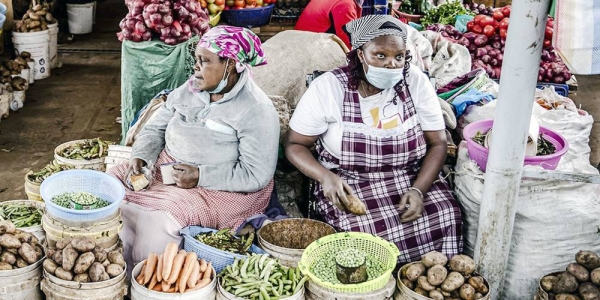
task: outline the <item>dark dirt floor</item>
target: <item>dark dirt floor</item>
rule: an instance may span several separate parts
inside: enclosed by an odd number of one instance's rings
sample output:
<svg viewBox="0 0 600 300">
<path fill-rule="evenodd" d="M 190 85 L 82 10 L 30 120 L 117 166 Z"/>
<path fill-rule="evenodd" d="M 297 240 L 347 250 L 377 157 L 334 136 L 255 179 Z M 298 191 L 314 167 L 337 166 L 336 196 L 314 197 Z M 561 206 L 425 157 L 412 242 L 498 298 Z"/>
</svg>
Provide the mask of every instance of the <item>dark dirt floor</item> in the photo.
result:
<svg viewBox="0 0 600 300">
<path fill-rule="evenodd" d="M 53 160 L 53 149 L 61 143 L 77 139 L 99 137 L 107 140 L 120 141 L 120 124 L 116 122 L 120 114 L 120 44 L 114 35 L 118 30 L 118 23 L 127 12 L 123 0 L 103 0 L 98 3 L 96 24 L 92 34 L 75 36 L 73 40 L 69 41 L 62 25 L 59 40 L 59 59 L 60 67 L 52 70 L 52 77 L 34 83 L 27 92 L 27 99 L 24 107 L 16 112 L 11 112 L 9 117 L 0 121 L 0 201 L 26 198 L 24 190 L 24 175 L 30 170 L 36 170 Z M 578 76 L 579 90 L 570 96 L 574 101 L 600 120 L 600 76 Z M 595 167 L 600 161 L 600 125 L 597 120 L 591 139 L 591 145 L 594 150 L 590 160 Z"/>
</svg>

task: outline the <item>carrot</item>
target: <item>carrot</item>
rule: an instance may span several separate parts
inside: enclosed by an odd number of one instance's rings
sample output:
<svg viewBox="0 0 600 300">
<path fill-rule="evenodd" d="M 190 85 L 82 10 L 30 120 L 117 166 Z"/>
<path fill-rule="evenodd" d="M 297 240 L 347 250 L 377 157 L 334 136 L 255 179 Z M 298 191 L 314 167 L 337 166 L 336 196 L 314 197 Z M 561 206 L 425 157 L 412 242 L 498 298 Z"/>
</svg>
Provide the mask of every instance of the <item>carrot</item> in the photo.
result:
<svg viewBox="0 0 600 300">
<path fill-rule="evenodd" d="M 193 268 L 190 276 L 187 282 L 187 286 L 190 288 L 191 288 L 195 287 L 197 282 L 200 277 L 200 267 L 199 262 L 197 259 L 193 264 Z"/>
<path fill-rule="evenodd" d="M 152 279 L 151 279 L 149 284 L 148 289 L 152 290 L 157 284 L 157 273 L 155 272 L 152 277 Z"/>
<path fill-rule="evenodd" d="M 139 274 L 136 279 L 137 282 L 141 285 L 145 284 L 144 283 L 144 274 L 146 266 L 146 262 L 144 262 L 142 266 L 142 268 Z"/>
<path fill-rule="evenodd" d="M 209 279 L 211 278 L 212 268 L 212 263 L 210 262 L 208 262 L 208 264 L 207 268 L 202 277 L 203 281 L 205 279 Z"/>
<path fill-rule="evenodd" d="M 212 280 L 207 278 L 208 279 L 203 279 L 199 281 L 197 285 L 193 288 L 187 290 L 188 292 L 198 290 L 202 288 L 207 286 Z"/>
<path fill-rule="evenodd" d="M 161 288 L 163 292 L 167 292 L 171 287 L 171 286 L 165 279 L 161 284 Z"/>
<path fill-rule="evenodd" d="M 157 280 L 158 282 L 162 282 L 163 277 L 162 279 L 163 261 L 163 254 L 161 254 L 158 258 L 157 266 L 156 270 Z"/>
<path fill-rule="evenodd" d="M 194 263 L 197 262 L 197 256 L 195 252 L 190 252 L 186 254 L 185 261 L 183 268 L 181 272 L 181 276 L 179 278 L 179 290 L 181 293 L 185 292 L 186 286 L 194 267 Z"/>
<path fill-rule="evenodd" d="M 200 272 L 205 272 L 207 268 L 207 261 L 203 259 L 201 259 L 200 262 Z"/>
<path fill-rule="evenodd" d="M 179 277 L 185 259 L 185 255 L 180 252 L 175 257 L 173 261 L 173 264 L 170 276 L 168 278 L 168 283 L 171 284 L 177 283 L 176 282 Z"/>
<path fill-rule="evenodd" d="M 171 287 L 170 289 L 165 292 L 171 293 L 174 293 L 176 291 L 175 287 Z"/>
<path fill-rule="evenodd" d="M 158 259 L 158 256 L 154 253 L 150 253 L 147 260 L 146 264 L 146 268 L 144 274 L 144 284 L 148 284 L 152 279 L 153 275 L 155 272 Z"/>
<path fill-rule="evenodd" d="M 152 289 L 153 291 L 162 292 L 162 285 L 158 284 L 156 284 Z"/>
<path fill-rule="evenodd" d="M 173 262 L 174 259 L 177 254 L 178 248 L 178 244 L 174 243 L 168 243 L 165 249 L 163 256 L 162 278 L 165 280 L 169 278 L 172 270 Z"/>
</svg>

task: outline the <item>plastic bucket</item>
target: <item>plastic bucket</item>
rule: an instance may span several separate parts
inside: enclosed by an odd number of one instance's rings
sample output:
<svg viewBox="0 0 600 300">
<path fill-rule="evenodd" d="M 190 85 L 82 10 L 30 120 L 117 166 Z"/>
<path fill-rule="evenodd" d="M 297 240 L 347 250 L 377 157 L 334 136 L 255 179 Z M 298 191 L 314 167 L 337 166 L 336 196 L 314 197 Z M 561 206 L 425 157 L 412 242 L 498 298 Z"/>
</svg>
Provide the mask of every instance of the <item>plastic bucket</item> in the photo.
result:
<svg viewBox="0 0 600 300">
<path fill-rule="evenodd" d="M 123 227 L 123 222 L 120 209 L 116 214 L 105 220 L 90 222 L 71 222 L 54 217 L 46 213 L 42 218 L 42 227 L 46 233 L 46 237 L 48 246 L 54 247 L 57 241 L 61 239 L 85 236 L 93 239 L 97 245 L 105 248 L 109 248 L 117 243 L 119 239 L 119 234 Z"/>
<path fill-rule="evenodd" d="M 32 171 L 31 171 L 25 175 L 25 181 L 24 188 L 29 200 L 42 201 L 44 201 L 43 200 L 40 194 L 40 184 L 29 180 L 28 175 L 32 174 L 34 172 Z"/>
<path fill-rule="evenodd" d="M 20 204 L 26 206 L 31 206 L 40 208 L 43 212 L 45 206 L 44 202 L 32 200 L 13 200 L 0 203 L 0 207 L 7 205 L 16 204 Z M 46 236 L 41 224 L 29 227 L 25 227 L 17 228 L 23 231 L 28 232 L 32 234 L 37 237 L 39 241 L 43 241 Z"/>
<path fill-rule="evenodd" d="M 58 22 L 53 24 L 48 24 L 49 36 L 50 34 L 49 43 L 49 50 L 50 64 L 50 68 L 55 68 L 57 64 L 57 42 L 59 30 L 58 26 Z"/>
<path fill-rule="evenodd" d="M 42 279 L 42 263 L 45 257 L 37 262 L 27 267 L 8 271 L 0 271 L 0 300 L 13 300 L 17 299 L 22 300 L 39 300 L 43 299 L 43 295 L 40 289 L 40 283 Z"/>
<path fill-rule="evenodd" d="M 68 24 L 69 28 L 69 32 L 72 34 L 87 34 L 92 32 L 93 23 L 94 7 L 94 2 L 83 4 L 71 4 L 67 3 Z"/>
<path fill-rule="evenodd" d="M 31 68 L 26 68 L 28 69 L 22 69 L 21 72 L 20 77 L 26 80 L 27 84 L 27 89 L 29 86 L 29 82 L 30 74 L 32 70 Z"/>
<path fill-rule="evenodd" d="M 28 82 L 30 85 L 34 83 L 35 79 L 35 62 L 33 61 L 28 61 L 28 65 L 30 70 L 28 80 Z"/>
<path fill-rule="evenodd" d="M 2 3 L 0 3 L 0 14 L 5 15 L 6 15 L 7 9 L 6 5 Z"/>
<path fill-rule="evenodd" d="M 11 99 L 10 106 L 11 110 L 16 111 L 22 108 L 24 104 L 25 98 L 25 91 L 13 91 Z"/>
<path fill-rule="evenodd" d="M 389 282 L 382 288 L 378 290 L 370 292 L 364 293 L 345 293 L 333 291 L 324 288 L 317 285 L 313 281 L 308 281 L 306 285 L 306 300 L 328 300 L 332 299 L 343 300 L 351 300 L 374 299 L 378 299 L 387 300 L 392 299 L 396 288 L 396 280 L 391 276 Z"/>
<path fill-rule="evenodd" d="M 74 144 L 80 143 L 86 140 L 75 140 L 68 142 L 64 143 L 56 147 L 54 153 L 54 157 L 59 164 L 70 165 L 77 169 L 89 169 L 96 170 L 104 172 L 105 170 L 105 166 L 104 161 L 105 157 L 94 159 L 86 160 L 70 159 L 60 156 L 60 152 L 66 148 Z"/>
<path fill-rule="evenodd" d="M 177 293 L 165 293 L 152 291 L 141 285 L 135 280 L 131 280 L 131 299 L 134 300 L 195 300 L 199 299 L 206 300 L 214 300 L 216 296 L 216 286 L 217 278 L 215 275 L 210 284 L 205 287 L 193 292 Z M 145 260 L 135 266 L 132 272 L 132 278 L 136 278 L 139 274 L 142 266 Z M 213 275 L 215 271 L 213 267 Z"/>
<path fill-rule="evenodd" d="M 49 41 L 50 37 L 48 33 L 49 29 L 44 31 L 34 32 L 12 32 L 12 39 L 15 49 L 16 55 L 20 55 L 21 52 L 26 51 L 30 53 L 35 62 L 34 75 L 35 80 L 44 79 L 50 76 L 49 60 L 50 62 L 49 53 Z"/>
<path fill-rule="evenodd" d="M 228 292 L 218 284 L 217 287 L 217 295 L 216 300 L 244 300 L 248 298 L 241 298 L 234 295 Z M 277 299 L 284 300 L 303 300 L 307 299 L 305 296 L 305 288 L 301 288 L 300 291 L 293 295 L 285 298 L 279 298 Z M 328 300 L 332 299 L 336 299 L 334 298 L 329 298 Z"/>
<path fill-rule="evenodd" d="M 83 299 L 94 300 L 111 300 L 122 299 L 127 293 L 128 287 L 126 281 L 126 272 L 124 271 L 121 275 L 106 281 L 91 283 L 81 283 L 73 281 L 66 281 L 58 278 L 46 272 L 43 272 L 44 278 L 41 284 L 41 288 L 46 296 L 46 300 L 79 300 Z"/>
</svg>

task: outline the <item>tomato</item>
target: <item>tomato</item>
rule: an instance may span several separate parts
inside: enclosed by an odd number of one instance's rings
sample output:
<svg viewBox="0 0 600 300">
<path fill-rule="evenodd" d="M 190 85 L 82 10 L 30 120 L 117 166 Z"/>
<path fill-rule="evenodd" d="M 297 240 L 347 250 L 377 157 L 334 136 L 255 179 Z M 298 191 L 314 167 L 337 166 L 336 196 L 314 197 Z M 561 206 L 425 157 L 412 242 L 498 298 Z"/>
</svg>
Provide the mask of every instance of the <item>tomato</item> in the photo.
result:
<svg viewBox="0 0 600 300">
<path fill-rule="evenodd" d="M 244 6 L 236 6 L 238 5 L 234 6 L 233 10 L 234 9 L 239 10 L 244 9 Z"/>
<path fill-rule="evenodd" d="M 235 5 L 235 1 L 233 0 L 227 0 L 225 3 L 226 6 L 229 7 L 233 7 Z"/>
<path fill-rule="evenodd" d="M 552 39 L 553 33 L 553 29 L 548 27 L 546 27 L 545 32 L 545 39 Z"/>
<path fill-rule="evenodd" d="M 499 22 L 496 20 L 494 20 L 494 24 L 492 26 L 496 29 L 500 28 L 499 27 Z"/>
<path fill-rule="evenodd" d="M 481 19 L 487 16 L 483 15 L 478 15 L 474 17 L 473 22 L 476 24 L 480 24 Z"/>
<path fill-rule="evenodd" d="M 202 0 L 200 2 L 202 8 L 207 8 L 207 4 L 208 5 L 206 1 Z"/>
<path fill-rule="evenodd" d="M 500 29 L 508 29 L 509 23 L 509 18 L 504 18 L 500 23 L 499 25 Z"/>
<path fill-rule="evenodd" d="M 549 48 L 552 44 L 551 40 L 547 39 L 545 39 L 543 43 L 544 47 L 545 48 Z"/>
<path fill-rule="evenodd" d="M 490 25 L 486 25 L 483 29 L 483 33 L 488 37 L 490 37 L 495 34 L 495 29 L 494 27 Z"/>
<path fill-rule="evenodd" d="M 505 17 L 510 17 L 511 7 L 512 6 L 508 5 L 502 8 L 501 9 L 502 13 L 504 16 Z"/>
<path fill-rule="evenodd" d="M 225 1 L 226 0 L 215 0 L 215 1 L 214 3 L 218 6 L 224 5 Z"/>
<path fill-rule="evenodd" d="M 494 21 L 493 17 L 485 16 L 480 20 L 479 25 L 482 27 L 484 27 L 488 25 L 492 25 L 493 27 Z"/>
<path fill-rule="evenodd" d="M 473 28 L 475 24 L 473 21 L 469 21 L 466 25 L 468 33 L 469 32 L 473 32 Z"/>
<path fill-rule="evenodd" d="M 477 24 L 473 26 L 473 32 L 476 33 L 480 34 L 483 33 L 483 28 L 479 25 Z"/>
<path fill-rule="evenodd" d="M 242 9 L 245 5 L 245 0 L 234 0 L 234 6 L 238 7 L 242 7 Z"/>
<path fill-rule="evenodd" d="M 507 29 L 503 28 L 501 28 L 499 33 L 502 39 L 506 39 L 507 35 Z"/>
<path fill-rule="evenodd" d="M 504 18 L 505 18 L 505 17 L 502 12 L 501 9 L 494 9 L 493 14 L 494 15 L 492 15 L 495 20 L 500 21 Z"/>
</svg>

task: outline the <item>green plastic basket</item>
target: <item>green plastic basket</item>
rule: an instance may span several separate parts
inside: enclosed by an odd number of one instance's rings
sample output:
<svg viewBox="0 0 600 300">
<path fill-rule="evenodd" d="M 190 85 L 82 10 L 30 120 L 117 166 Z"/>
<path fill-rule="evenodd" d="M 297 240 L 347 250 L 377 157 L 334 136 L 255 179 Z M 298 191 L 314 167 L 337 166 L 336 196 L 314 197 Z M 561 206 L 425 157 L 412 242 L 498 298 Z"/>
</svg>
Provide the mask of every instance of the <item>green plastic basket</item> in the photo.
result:
<svg viewBox="0 0 600 300">
<path fill-rule="evenodd" d="M 335 291 L 350 293 L 364 293 L 374 291 L 383 288 L 388 282 L 392 273 L 396 266 L 398 257 L 400 253 L 397 246 L 379 237 L 370 234 L 357 232 L 344 232 L 329 235 L 321 238 L 313 242 L 306 248 L 298 265 L 303 274 L 307 275 L 316 284 L 322 287 Z M 319 257 L 337 249 L 344 249 L 349 247 L 356 248 L 372 256 L 380 259 L 385 269 L 384 273 L 377 278 L 358 284 L 335 284 L 324 281 L 311 272 L 311 267 L 315 264 Z"/>
<path fill-rule="evenodd" d="M 467 30 L 467 23 L 472 20 L 474 19 L 474 17 L 469 15 L 458 15 L 456 18 L 455 24 L 455 28 L 461 32 L 461 33 L 465 33 Z"/>
</svg>

